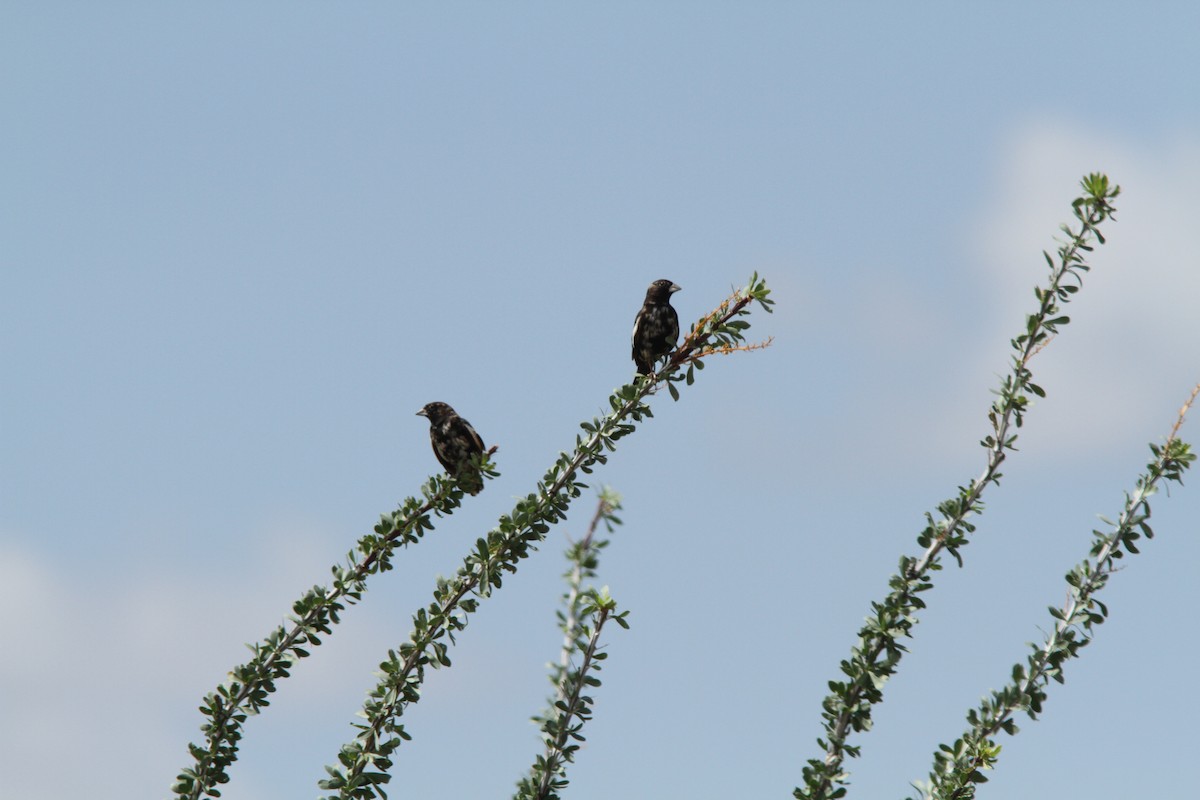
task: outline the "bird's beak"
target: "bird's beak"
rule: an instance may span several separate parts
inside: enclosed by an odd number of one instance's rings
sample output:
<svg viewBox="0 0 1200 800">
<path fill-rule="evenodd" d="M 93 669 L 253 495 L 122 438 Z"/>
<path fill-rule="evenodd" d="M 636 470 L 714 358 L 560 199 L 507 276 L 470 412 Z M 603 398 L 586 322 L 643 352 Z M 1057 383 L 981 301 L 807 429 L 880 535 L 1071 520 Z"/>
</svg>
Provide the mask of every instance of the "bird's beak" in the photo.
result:
<svg viewBox="0 0 1200 800">
<path fill-rule="evenodd" d="M 672 283 L 669 291 L 672 293 L 682 290 L 682 287 L 676 284 Z"/>
<path fill-rule="evenodd" d="M 423 408 L 417 412 L 416 413 L 417 416 L 423 416 L 427 417 L 427 414 L 424 408 Z"/>
</svg>

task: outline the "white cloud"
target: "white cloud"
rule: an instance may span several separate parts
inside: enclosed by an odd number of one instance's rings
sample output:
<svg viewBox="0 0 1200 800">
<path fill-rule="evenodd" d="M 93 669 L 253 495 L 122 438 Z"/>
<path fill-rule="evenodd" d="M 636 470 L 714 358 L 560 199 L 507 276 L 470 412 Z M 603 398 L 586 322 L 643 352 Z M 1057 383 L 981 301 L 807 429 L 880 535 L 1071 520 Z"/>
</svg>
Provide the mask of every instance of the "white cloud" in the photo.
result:
<svg viewBox="0 0 1200 800">
<path fill-rule="evenodd" d="M 178 768 L 186 763 L 186 740 L 198 738 L 201 719 L 195 706 L 232 665 L 249 656 L 241 642 L 256 640 L 281 621 L 292 599 L 329 569 L 320 561 L 328 535 L 309 525 L 272 526 L 287 531 L 286 541 L 270 531 L 252 540 L 265 542 L 249 557 L 264 568 L 253 580 L 224 579 L 185 561 L 169 568 L 142 563 L 137 580 L 114 581 L 111 566 L 100 565 L 83 577 L 11 539 L 0 544 L 0 603 L 17 611 L 10 616 L 0 654 L 0 683 L 6 687 L 0 725 L 0 762 L 5 764 L 12 796 L 34 796 L 51 773 L 61 793 L 105 797 L 164 793 Z M 317 687 L 345 680 L 336 670 L 319 664 L 317 669 L 302 670 Z M 113 786 L 97 786 L 95 775 L 111 775 Z M 73 767 L 64 773 L 60 768 L 65 746 Z M 362 663 L 361 652 L 342 656 Z M 181 718 L 188 729 L 180 736 Z"/>
<path fill-rule="evenodd" d="M 989 270 L 1004 329 L 992 337 L 1005 342 L 1034 305 L 1032 287 L 1044 273 L 1039 251 L 1056 249 L 1051 237 L 1061 223 L 1071 219 L 1069 203 L 1079 192 L 1078 181 L 1085 172 L 1102 171 L 1122 186 L 1116 219 L 1101 228 L 1109 242 L 1087 257 L 1094 270 L 1084 278 L 1084 289 L 1066 309 L 1073 322 L 1034 363 L 1035 379 L 1043 383 L 1051 396 L 1038 407 L 1039 432 L 1053 448 L 1090 449 L 1091 445 L 1132 437 L 1144 441 L 1165 434 L 1177 409 L 1200 374 L 1200 326 L 1195 325 L 1195 304 L 1200 295 L 1200 258 L 1193 235 L 1200 212 L 1200 196 L 1193 190 L 1200 176 L 1200 141 L 1191 138 L 1135 146 L 1073 124 L 1040 121 L 1017 130 L 1002 157 L 993 202 L 979 221 L 974 241 L 982 246 L 984 266 Z"/>
</svg>

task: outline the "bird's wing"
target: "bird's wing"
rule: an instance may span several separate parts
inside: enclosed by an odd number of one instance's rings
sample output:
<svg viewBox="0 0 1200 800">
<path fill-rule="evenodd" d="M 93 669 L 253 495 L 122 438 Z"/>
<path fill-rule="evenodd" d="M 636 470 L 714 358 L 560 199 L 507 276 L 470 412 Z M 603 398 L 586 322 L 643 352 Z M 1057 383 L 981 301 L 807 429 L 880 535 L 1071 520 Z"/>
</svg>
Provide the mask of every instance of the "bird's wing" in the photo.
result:
<svg viewBox="0 0 1200 800">
<path fill-rule="evenodd" d="M 483 453 L 486 448 L 480 436 L 470 423 L 460 417 L 460 421 L 463 425 L 464 431 L 470 438 L 474 444 L 476 452 Z"/>
</svg>

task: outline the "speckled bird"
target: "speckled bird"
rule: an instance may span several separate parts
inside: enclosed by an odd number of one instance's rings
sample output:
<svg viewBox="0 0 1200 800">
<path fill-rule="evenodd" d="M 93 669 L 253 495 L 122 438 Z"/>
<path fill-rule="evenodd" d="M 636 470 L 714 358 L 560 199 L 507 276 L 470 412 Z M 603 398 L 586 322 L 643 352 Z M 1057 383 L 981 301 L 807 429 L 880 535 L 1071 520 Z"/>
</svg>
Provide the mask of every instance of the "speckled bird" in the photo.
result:
<svg viewBox="0 0 1200 800">
<path fill-rule="evenodd" d="M 428 418 L 430 425 L 430 440 L 436 457 L 446 471 L 458 479 L 459 487 L 475 496 L 483 487 L 483 479 L 479 470 L 471 467 L 470 459 L 483 453 L 486 448 L 481 438 L 469 422 L 458 415 L 451 406 L 442 402 L 430 402 L 415 414 Z"/>
<path fill-rule="evenodd" d="M 659 279 L 650 284 L 642 307 L 635 318 L 632 334 L 632 356 L 639 374 L 648 374 L 653 372 L 655 362 L 674 348 L 679 338 L 679 326 L 677 313 L 670 303 L 671 295 L 682 288 L 668 279 Z"/>
</svg>

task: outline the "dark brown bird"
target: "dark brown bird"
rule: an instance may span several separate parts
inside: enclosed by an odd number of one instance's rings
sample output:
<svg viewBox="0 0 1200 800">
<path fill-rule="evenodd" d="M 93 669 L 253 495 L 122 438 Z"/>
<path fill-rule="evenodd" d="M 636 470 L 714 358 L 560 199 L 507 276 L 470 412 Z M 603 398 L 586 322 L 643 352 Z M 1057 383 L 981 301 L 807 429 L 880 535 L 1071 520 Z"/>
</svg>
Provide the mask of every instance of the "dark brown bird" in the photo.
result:
<svg viewBox="0 0 1200 800">
<path fill-rule="evenodd" d="M 485 449 L 482 439 L 469 422 L 462 418 L 448 404 L 440 402 L 430 402 L 415 414 L 428 418 L 430 425 L 430 438 L 435 456 L 446 471 L 458 479 L 459 487 L 475 496 L 483 487 L 482 473 L 470 464 L 471 458 L 482 454 Z"/>
<path fill-rule="evenodd" d="M 639 374 L 648 374 L 653 372 L 655 362 L 674 348 L 679 338 L 679 326 L 677 313 L 670 303 L 670 295 L 682 288 L 669 280 L 661 279 L 650 284 L 642 307 L 636 316 L 632 334 L 632 356 Z"/>
</svg>

